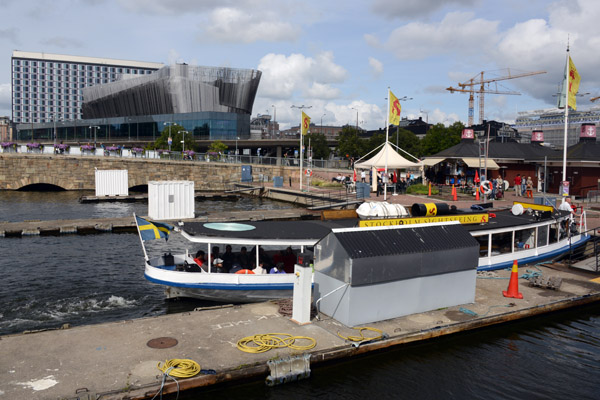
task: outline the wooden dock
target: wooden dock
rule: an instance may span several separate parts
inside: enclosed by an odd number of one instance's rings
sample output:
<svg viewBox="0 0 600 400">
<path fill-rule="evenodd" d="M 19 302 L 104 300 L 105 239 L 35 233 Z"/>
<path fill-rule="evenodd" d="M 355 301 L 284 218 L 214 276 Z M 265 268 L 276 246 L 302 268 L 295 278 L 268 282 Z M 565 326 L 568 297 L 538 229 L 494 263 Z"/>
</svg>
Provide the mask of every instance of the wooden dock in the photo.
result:
<svg viewBox="0 0 600 400">
<path fill-rule="evenodd" d="M 136 227 L 133 215 L 129 217 L 94 219 L 56 220 L 31 220 L 19 222 L 0 222 L 0 237 L 48 236 L 67 234 L 86 234 L 130 232 L 136 232 Z M 192 219 L 184 219 L 183 222 L 217 222 L 273 220 L 316 219 L 320 218 L 320 213 L 303 209 L 291 209 L 269 210 L 240 211 L 223 213 L 208 213 Z M 163 222 L 175 224 L 178 220 L 168 221 Z"/>
</svg>

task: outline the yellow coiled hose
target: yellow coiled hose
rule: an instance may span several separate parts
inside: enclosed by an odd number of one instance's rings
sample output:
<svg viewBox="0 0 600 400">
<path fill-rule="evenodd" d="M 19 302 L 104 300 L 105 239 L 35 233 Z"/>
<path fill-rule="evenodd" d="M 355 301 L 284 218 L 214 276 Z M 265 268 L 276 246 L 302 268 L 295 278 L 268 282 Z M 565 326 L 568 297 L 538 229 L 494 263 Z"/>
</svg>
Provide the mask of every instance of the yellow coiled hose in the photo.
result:
<svg viewBox="0 0 600 400">
<path fill-rule="evenodd" d="M 200 365 L 196 362 L 192 360 L 188 359 L 172 359 L 166 360 L 162 368 L 160 361 L 158 364 L 158 368 L 165 374 L 174 377 L 182 378 L 186 378 L 194 376 L 198 374 L 201 370 Z"/>
</svg>

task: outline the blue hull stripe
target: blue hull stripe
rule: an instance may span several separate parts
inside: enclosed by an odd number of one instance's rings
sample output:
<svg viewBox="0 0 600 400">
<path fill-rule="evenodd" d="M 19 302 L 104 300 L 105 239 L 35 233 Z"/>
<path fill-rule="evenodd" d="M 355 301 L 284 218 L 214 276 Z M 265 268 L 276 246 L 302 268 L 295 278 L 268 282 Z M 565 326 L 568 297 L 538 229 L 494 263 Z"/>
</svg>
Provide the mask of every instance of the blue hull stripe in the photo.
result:
<svg viewBox="0 0 600 400">
<path fill-rule="evenodd" d="M 178 287 L 192 289 L 215 290 L 236 290 L 240 291 L 263 290 L 293 290 L 293 283 L 285 284 L 281 283 L 277 284 L 225 284 L 215 283 L 193 284 L 179 283 L 155 279 L 145 274 L 145 278 L 152 283 L 164 285 L 172 287 Z"/>
</svg>

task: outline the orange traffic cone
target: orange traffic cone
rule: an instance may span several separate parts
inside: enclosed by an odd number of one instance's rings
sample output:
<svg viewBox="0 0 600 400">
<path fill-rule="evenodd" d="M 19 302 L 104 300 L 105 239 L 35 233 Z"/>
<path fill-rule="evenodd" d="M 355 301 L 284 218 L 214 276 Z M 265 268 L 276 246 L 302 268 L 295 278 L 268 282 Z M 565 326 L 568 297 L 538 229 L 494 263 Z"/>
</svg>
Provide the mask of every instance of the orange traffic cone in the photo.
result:
<svg viewBox="0 0 600 400">
<path fill-rule="evenodd" d="M 431 181 L 429 184 L 429 190 L 428 195 L 430 198 L 431 194 Z"/>
<path fill-rule="evenodd" d="M 518 264 L 517 260 L 514 260 L 511 273 L 508 289 L 507 291 L 503 291 L 503 296 L 512 298 L 523 299 L 522 293 L 518 292 Z"/>
<path fill-rule="evenodd" d="M 453 183 L 452 190 L 453 201 L 457 201 L 457 192 L 455 187 Z"/>
<path fill-rule="evenodd" d="M 479 186 L 476 186 L 476 201 L 480 201 L 480 196 L 479 194 L 480 190 Z"/>
</svg>

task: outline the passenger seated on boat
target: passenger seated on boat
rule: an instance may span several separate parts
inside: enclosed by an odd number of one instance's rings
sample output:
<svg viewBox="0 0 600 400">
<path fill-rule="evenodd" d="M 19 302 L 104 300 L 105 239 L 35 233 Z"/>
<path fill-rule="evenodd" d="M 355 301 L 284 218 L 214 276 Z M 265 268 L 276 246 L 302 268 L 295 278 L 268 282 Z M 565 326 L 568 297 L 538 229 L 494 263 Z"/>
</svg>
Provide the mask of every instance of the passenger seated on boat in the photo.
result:
<svg viewBox="0 0 600 400">
<path fill-rule="evenodd" d="M 281 262 L 282 264 L 284 259 L 284 254 L 282 250 L 280 250 L 276 252 L 272 259 L 274 265 L 276 265 Z"/>
<path fill-rule="evenodd" d="M 239 263 L 242 269 L 251 269 L 252 265 L 253 265 L 252 260 L 250 254 L 248 254 L 247 249 L 245 246 L 240 248 L 240 252 L 237 256 L 237 260 Z"/>
<path fill-rule="evenodd" d="M 220 250 L 218 246 L 214 246 L 211 252 L 211 256 L 212 266 L 218 269 L 216 272 L 225 272 L 223 269 L 223 261 L 220 257 Z"/>
<path fill-rule="evenodd" d="M 294 271 L 294 267 L 297 261 L 297 258 L 293 251 L 291 247 L 287 247 L 284 255 L 283 256 L 283 261 L 284 269 L 286 273 L 293 273 Z"/>
<path fill-rule="evenodd" d="M 262 247 L 259 246 L 259 265 L 267 271 L 269 271 L 273 267 L 273 263 L 270 257 L 269 256 Z"/>
<path fill-rule="evenodd" d="M 223 261 L 223 266 L 224 272 L 229 272 L 230 270 L 233 266 L 234 259 L 235 257 L 232 251 L 232 249 L 231 245 L 226 245 L 226 249 L 225 251 L 220 257 Z"/>
<path fill-rule="evenodd" d="M 194 258 L 195 263 L 200 267 L 202 267 L 205 262 L 205 252 L 201 250 L 198 250 Z"/>
<path fill-rule="evenodd" d="M 281 262 L 277 264 L 277 265 L 270 269 L 269 274 L 284 273 L 286 273 L 284 269 L 284 264 Z"/>
<path fill-rule="evenodd" d="M 232 267 L 230 268 L 229 273 L 236 273 L 241 270 L 242 270 L 241 266 L 238 261 L 234 261 L 232 264 Z"/>
</svg>

